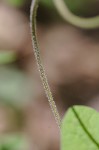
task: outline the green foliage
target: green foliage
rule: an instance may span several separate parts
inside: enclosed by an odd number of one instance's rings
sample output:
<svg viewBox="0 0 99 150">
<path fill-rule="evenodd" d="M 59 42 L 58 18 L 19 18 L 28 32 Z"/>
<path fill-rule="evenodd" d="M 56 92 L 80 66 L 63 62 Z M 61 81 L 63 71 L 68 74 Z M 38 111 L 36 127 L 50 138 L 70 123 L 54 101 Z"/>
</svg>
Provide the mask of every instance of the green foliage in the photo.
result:
<svg viewBox="0 0 99 150">
<path fill-rule="evenodd" d="M 98 13 L 99 15 L 99 1 L 95 0 L 65 0 L 66 4 L 70 10 L 74 13 L 78 15 L 85 16 L 96 15 Z"/>
<path fill-rule="evenodd" d="M 95 0 L 64 0 L 66 4 L 71 11 L 77 15 L 85 16 L 96 15 L 98 13 L 99 15 L 99 1 Z M 54 6 L 53 1 L 54 0 L 41 0 L 41 3 L 47 7 L 51 9 L 52 7 L 53 9 L 53 4 Z"/>
<path fill-rule="evenodd" d="M 71 108 L 70 108 L 63 120 L 61 126 L 61 150 L 98 150 L 99 148 L 99 126 L 99 114 L 93 109 L 87 107 L 81 106 L 75 106 Z M 31 31 L 33 38 L 33 42 L 35 53 L 37 56 L 36 58 L 39 58 L 39 53 L 38 44 L 36 36 L 36 13 L 38 4 L 38 0 L 34 0 L 32 1 L 31 10 L 30 21 Z M 55 109 L 55 111 L 54 115 L 57 122 L 60 128 L 60 118 L 57 109 Z M 92 24 L 92 28 L 94 27 L 94 23 L 98 22 L 97 21 L 97 18 L 92 18 L 91 22 Z M 85 23 L 85 28 L 90 28 L 89 27 L 89 20 L 87 20 L 87 24 L 88 26 L 86 27 L 86 19 L 84 19 Z M 38 61 L 38 59 L 37 59 L 38 67 L 40 62 L 40 66 L 42 66 L 41 61 Z M 51 98 L 50 105 L 51 105 L 55 104 Z M 49 92 L 47 97 L 50 99 L 49 94 L 50 96 Z M 59 1 L 54 0 L 57 4 Z M 43 82 L 43 86 L 44 84 L 44 80 L 42 80 Z M 54 112 L 54 109 L 52 109 L 52 112 Z M 83 18 L 82 20 L 81 24 L 83 22 Z M 53 108 L 58 108 L 54 105 L 55 107 Z M 73 17 L 74 19 L 75 22 L 75 17 Z M 46 75 L 44 74 L 45 75 L 45 79 L 46 79 Z M 46 93 L 46 89 L 45 87 L 45 91 Z M 41 69 L 40 67 L 39 71 Z M 98 20 L 99 22 L 99 17 Z M 79 16 L 78 18 L 80 18 Z M 78 20 L 77 18 L 76 20 Z M 58 6 L 59 8 L 59 5 Z"/>
<path fill-rule="evenodd" d="M 10 105 L 17 108 L 22 108 L 26 102 L 27 102 L 29 98 L 31 93 L 29 87 L 30 82 L 25 74 L 19 70 L 12 67 L 13 68 L 5 67 L 0 67 L 0 102 L 2 102 L 8 105 Z"/>
<path fill-rule="evenodd" d="M 10 5 L 19 7 L 23 5 L 25 1 L 26 0 L 6 0 Z"/>
<path fill-rule="evenodd" d="M 0 51 L 0 65 L 5 64 L 11 63 L 16 61 L 17 59 L 17 54 L 13 51 L 6 51 L 2 50 L 4 51 Z"/>
<path fill-rule="evenodd" d="M 32 92 L 29 87 L 30 86 L 30 82 L 28 78 L 25 74 L 25 73 L 20 70 L 21 69 L 16 68 L 16 65 L 11 65 L 17 60 L 17 56 L 15 52 L 13 51 L 1 51 L 0 54 L 0 86 L 0 104 L 3 104 L 9 106 L 7 107 L 12 107 L 14 111 L 16 114 L 16 122 L 18 127 L 21 127 L 23 125 L 24 117 L 23 119 L 22 109 L 26 103 L 30 98 Z M 9 119 L 11 119 L 10 117 Z"/>
<path fill-rule="evenodd" d="M 53 3 L 52 0 L 41 0 L 41 2 L 45 7 L 52 8 L 53 6 L 52 7 Z"/>
<path fill-rule="evenodd" d="M 79 106 L 74 106 L 74 107 L 69 109 L 69 110 L 65 116 L 62 122 L 61 129 L 61 150 L 94 150 L 98 150 L 99 148 L 99 113 L 92 109 L 87 107 Z"/>
<path fill-rule="evenodd" d="M 28 148 L 28 143 L 26 139 L 21 135 L 20 134 L 17 134 L 13 135 L 5 135 L 0 138 L 0 150 L 20 150 L 24 149 L 24 150 Z"/>
</svg>

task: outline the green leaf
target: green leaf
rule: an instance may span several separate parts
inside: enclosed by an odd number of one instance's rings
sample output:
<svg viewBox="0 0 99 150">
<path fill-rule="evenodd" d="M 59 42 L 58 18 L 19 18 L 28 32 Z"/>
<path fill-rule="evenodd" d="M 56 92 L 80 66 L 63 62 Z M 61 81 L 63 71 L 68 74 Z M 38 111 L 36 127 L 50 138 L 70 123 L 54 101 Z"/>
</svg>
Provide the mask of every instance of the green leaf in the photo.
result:
<svg viewBox="0 0 99 150">
<path fill-rule="evenodd" d="M 53 8 L 53 4 L 52 0 L 41 0 L 40 2 L 44 5 L 49 8 Z"/>
<path fill-rule="evenodd" d="M 99 13 L 99 1 L 95 0 L 65 0 L 65 2 L 68 7 L 71 11 L 77 15 L 84 16 L 91 16 L 98 15 Z"/>
<path fill-rule="evenodd" d="M 75 106 L 71 108 L 70 108 L 66 115 L 65 116 L 62 122 L 61 129 L 61 150 L 99 150 L 99 113 L 97 112 L 93 109 L 87 107 L 81 106 Z"/>
<path fill-rule="evenodd" d="M 25 0 L 6 0 L 7 2 L 13 6 L 17 6 L 18 7 L 22 6 L 25 2 Z"/>
<path fill-rule="evenodd" d="M 12 106 L 16 108 L 20 108 L 24 107 L 24 106 L 30 98 L 32 94 L 32 86 L 30 82 L 31 82 L 27 75 L 23 72 L 15 68 L 11 67 L 12 68 L 8 67 L 0 67 L 0 102 L 1 102 L 8 105 Z"/>
<path fill-rule="evenodd" d="M 24 150 L 28 149 L 28 142 L 25 137 L 20 134 L 13 134 L 11 135 L 5 135 L 0 138 L 0 150 L 20 150 L 24 149 Z"/>
<path fill-rule="evenodd" d="M 13 51 L 0 51 L 0 65 L 5 64 L 11 63 L 16 61 L 17 59 L 17 54 Z"/>
</svg>

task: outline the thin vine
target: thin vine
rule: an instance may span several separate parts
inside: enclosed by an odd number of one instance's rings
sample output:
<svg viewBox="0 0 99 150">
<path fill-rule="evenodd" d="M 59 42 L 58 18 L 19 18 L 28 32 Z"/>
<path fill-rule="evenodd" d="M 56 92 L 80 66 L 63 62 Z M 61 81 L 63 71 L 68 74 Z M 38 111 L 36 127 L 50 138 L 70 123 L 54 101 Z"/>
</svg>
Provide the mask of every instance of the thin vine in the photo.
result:
<svg viewBox="0 0 99 150">
<path fill-rule="evenodd" d="M 66 5 L 64 1 L 65 0 L 53 0 L 53 2 L 55 5 L 55 6 L 62 17 L 63 18 L 70 23 L 78 27 L 86 29 L 90 29 L 99 28 L 99 16 L 94 17 L 90 18 L 85 18 L 74 15 L 69 9 Z"/>
<path fill-rule="evenodd" d="M 41 60 L 40 52 L 37 39 L 36 30 L 36 17 L 38 5 L 39 0 L 32 0 L 30 15 L 30 27 L 32 35 L 31 34 L 32 38 L 32 43 L 34 52 L 38 67 L 39 73 L 40 71 L 40 76 L 42 81 L 45 92 L 49 102 L 50 106 L 55 118 L 56 122 L 57 123 L 59 128 L 60 128 L 61 122 L 60 116 L 56 106 L 55 102 L 53 98 L 52 93 L 49 86 L 46 74 Z"/>
</svg>

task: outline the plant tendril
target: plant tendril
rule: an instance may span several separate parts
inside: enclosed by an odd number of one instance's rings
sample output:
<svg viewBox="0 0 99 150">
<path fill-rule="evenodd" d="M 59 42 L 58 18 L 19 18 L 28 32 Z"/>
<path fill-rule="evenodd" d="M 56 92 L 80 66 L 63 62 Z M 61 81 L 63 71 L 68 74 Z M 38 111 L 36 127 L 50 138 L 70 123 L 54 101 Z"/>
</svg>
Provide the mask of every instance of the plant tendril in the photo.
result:
<svg viewBox="0 0 99 150">
<path fill-rule="evenodd" d="M 88 29 L 92 29 L 99 28 L 99 16 L 97 16 L 90 18 L 85 18 L 74 15 L 69 9 L 66 5 L 64 1 L 65 0 L 53 0 L 53 2 L 55 5 L 55 6 L 62 17 L 63 18 L 65 18 L 63 19 L 74 25 L 81 28 Z"/>
<path fill-rule="evenodd" d="M 57 124 L 60 129 L 60 127 L 61 121 L 60 116 L 57 109 L 55 102 L 53 99 L 52 93 L 49 86 L 46 74 L 41 60 L 40 51 L 38 45 L 37 37 L 36 32 L 36 17 L 38 4 L 38 0 L 32 0 L 31 8 L 30 17 L 30 26 L 32 39 L 32 43 L 35 56 L 37 63 L 38 69 L 40 73 L 40 75 L 43 85 L 45 92 L 49 102 L 50 106 L 55 118 Z"/>
</svg>

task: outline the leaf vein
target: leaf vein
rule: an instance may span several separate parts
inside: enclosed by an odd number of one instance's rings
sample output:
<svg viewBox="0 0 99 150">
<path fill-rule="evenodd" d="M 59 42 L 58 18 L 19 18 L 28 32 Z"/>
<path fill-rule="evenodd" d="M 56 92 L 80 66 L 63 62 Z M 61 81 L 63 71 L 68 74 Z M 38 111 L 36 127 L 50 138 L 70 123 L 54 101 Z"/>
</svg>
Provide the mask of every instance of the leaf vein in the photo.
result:
<svg viewBox="0 0 99 150">
<path fill-rule="evenodd" d="M 76 111 L 74 107 L 72 107 L 72 110 L 74 114 L 78 120 L 81 126 L 85 132 L 94 144 L 99 148 L 99 143 L 95 140 L 91 134 L 87 129 L 79 116 L 79 115 Z"/>
</svg>

